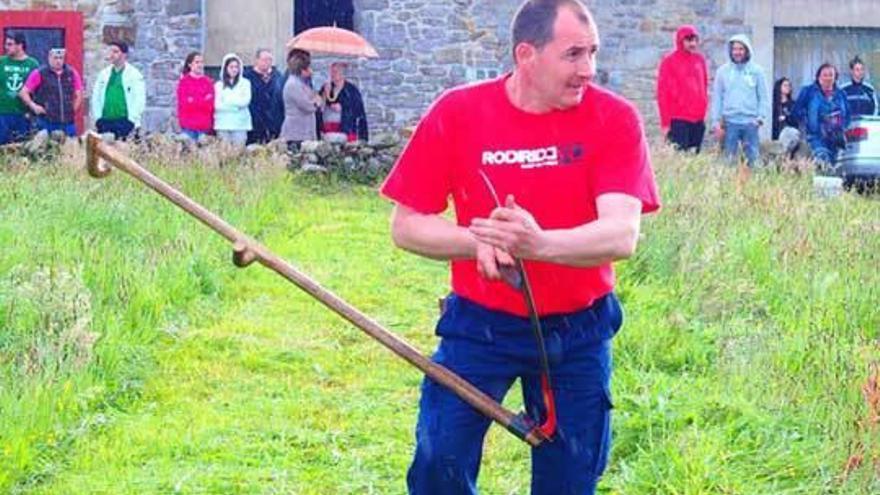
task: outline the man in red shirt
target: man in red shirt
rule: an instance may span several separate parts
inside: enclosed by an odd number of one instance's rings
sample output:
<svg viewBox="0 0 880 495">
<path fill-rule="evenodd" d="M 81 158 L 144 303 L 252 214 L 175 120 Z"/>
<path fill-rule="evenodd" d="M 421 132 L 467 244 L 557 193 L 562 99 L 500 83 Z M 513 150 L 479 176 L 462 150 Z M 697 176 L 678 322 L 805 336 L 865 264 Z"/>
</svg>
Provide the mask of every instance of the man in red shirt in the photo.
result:
<svg viewBox="0 0 880 495">
<path fill-rule="evenodd" d="M 685 151 L 694 149 L 699 153 L 705 133 L 705 119 L 708 107 L 708 72 L 706 60 L 699 50 L 699 34 L 695 26 L 685 25 L 678 29 L 675 35 L 675 49 L 664 56 L 659 66 L 657 80 L 657 100 L 663 134 L 678 148 Z"/>
<path fill-rule="evenodd" d="M 614 292 L 612 261 L 629 257 L 635 250 L 642 215 L 660 207 L 640 118 L 632 104 L 592 83 L 599 40 L 593 17 L 579 0 L 526 0 L 517 12 L 512 29 L 514 71 L 500 78 L 446 91 L 430 108 L 380 191 L 395 202 L 391 235 L 399 247 L 433 259 L 452 260 L 452 291 L 436 329 L 441 341 L 434 358 L 500 402 L 517 377 L 521 379 L 526 407 L 534 419 L 546 414 L 541 397 L 539 357 L 522 294 L 502 281 L 501 272 L 517 257 L 524 261 L 544 331 L 559 423 L 554 440 L 533 450 L 532 494 L 592 494 L 606 464 L 610 443 L 610 413 L 611 339 L 622 323 L 622 312 Z M 430 379 L 423 381 L 415 456 L 407 480 L 410 494 L 474 494 L 488 419 Z M 457 216 L 454 223 L 441 216 L 451 196 Z M 482 174 L 492 183 L 504 205 L 497 206 Z"/>
</svg>

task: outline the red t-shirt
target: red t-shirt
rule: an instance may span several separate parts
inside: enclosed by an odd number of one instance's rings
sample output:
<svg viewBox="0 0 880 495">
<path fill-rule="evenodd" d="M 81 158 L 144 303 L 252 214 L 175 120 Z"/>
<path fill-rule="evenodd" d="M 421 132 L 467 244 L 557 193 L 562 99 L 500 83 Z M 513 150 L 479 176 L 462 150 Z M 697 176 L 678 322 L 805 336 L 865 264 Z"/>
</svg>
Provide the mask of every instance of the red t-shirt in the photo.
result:
<svg viewBox="0 0 880 495">
<path fill-rule="evenodd" d="M 529 211 L 543 229 L 566 229 L 597 220 L 596 198 L 603 193 L 625 193 L 641 200 L 643 214 L 658 209 L 659 201 L 641 121 L 634 106 L 619 96 L 591 84 L 586 87 L 582 103 L 570 109 L 542 114 L 529 114 L 511 105 L 503 85 L 508 75 L 494 80 L 451 90 L 443 94 L 428 110 L 380 191 L 382 195 L 427 215 L 444 211 L 451 195 L 459 225 L 468 226 L 475 217 L 487 217 L 496 205 L 478 170 L 484 170 L 502 200 L 512 193 L 519 205 Z M 614 273 L 611 265 L 583 268 L 527 260 L 525 265 L 540 315 L 566 313 L 583 309 L 614 288 Z M 452 288 L 455 293 L 489 308 L 523 316 L 528 313 L 521 293 L 502 282 L 488 281 L 478 274 L 475 260 L 452 260 Z"/>
</svg>

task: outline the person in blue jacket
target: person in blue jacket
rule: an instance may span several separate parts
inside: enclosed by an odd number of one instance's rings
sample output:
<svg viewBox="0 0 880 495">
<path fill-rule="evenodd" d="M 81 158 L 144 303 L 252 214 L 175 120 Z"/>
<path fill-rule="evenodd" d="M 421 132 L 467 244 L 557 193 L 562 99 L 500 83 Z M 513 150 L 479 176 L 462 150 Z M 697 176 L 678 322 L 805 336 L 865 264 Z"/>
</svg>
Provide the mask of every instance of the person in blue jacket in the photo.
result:
<svg viewBox="0 0 880 495">
<path fill-rule="evenodd" d="M 849 64 L 851 76 L 851 80 L 850 84 L 843 86 L 842 90 L 846 95 L 850 112 L 853 117 L 865 115 L 870 116 L 877 115 L 878 111 L 877 96 L 874 88 L 865 81 L 867 71 L 863 61 L 856 55 Z"/>
<path fill-rule="evenodd" d="M 846 95 L 837 85 L 838 73 L 836 67 L 829 63 L 823 63 L 816 72 L 816 84 L 819 90 L 811 91 L 810 98 L 807 103 L 806 122 L 806 136 L 812 150 L 812 156 L 820 165 L 825 166 L 833 165 L 840 149 L 844 148 L 846 144 L 844 131 L 850 122 L 850 114 Z"/>
</svg>

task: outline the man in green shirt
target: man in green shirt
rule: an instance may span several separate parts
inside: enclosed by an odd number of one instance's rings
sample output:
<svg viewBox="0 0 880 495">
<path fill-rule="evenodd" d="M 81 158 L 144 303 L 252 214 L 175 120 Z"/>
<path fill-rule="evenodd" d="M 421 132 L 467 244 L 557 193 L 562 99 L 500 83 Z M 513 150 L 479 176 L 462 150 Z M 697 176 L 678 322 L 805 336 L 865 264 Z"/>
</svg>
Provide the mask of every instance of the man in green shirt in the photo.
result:
<svg viewBox="0 0 880 495">
<path fill-rule="evenodd" d="M 0 58 L 0 144 L 5 144 L 26 139 L 30 133 L 31 127 L 30 122 L 26 116 L 26 108 L 18 95 L 31 71 L 37 68 L 39 64 L 37 60 L 27 55 L 26 51 L 27 43 L 25 36 L 21 33 L 13 33 L 6 36 L 4 45 L 6 54 Z"/>
<path fill-rule="evenodd" d="M 119 41 L 109 42 L 107 59 L 111 64 L 98 73 L 93 88 L 90 109 L 91 116 L 99 133 L 113 133 L 117 139 L 125 139 L 136 129 L 140 127 L 146 100 L 145 86 L 142 74 L 132 65 L 127 62 L 129 47 L 126 43 Z"/>
</svg>

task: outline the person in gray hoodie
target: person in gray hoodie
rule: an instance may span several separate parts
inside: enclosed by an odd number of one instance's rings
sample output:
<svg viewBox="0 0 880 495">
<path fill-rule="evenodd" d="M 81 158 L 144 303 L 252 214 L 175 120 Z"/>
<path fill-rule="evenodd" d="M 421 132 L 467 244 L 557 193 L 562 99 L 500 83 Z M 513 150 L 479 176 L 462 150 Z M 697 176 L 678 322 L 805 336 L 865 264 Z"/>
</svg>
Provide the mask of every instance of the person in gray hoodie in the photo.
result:
<svg viewBox="0 0 880 495">
<path fill-rule="evenodd" d="M 733 162 L 738 158 L 740 142 L 742 143 L 748 166 L 752 168 L 759 157 L 759 127 L 769 120 L 768 116 L 770 104 L 764 71 L 760 66 L 751 61 L 753 50 L 749 39 L 743 34 L 732 36 L 728 43 L 729 56 L 731 61 L 723 65 L 717 72 L 713 86 L 711 118 L 711 124 L 716 136 L 721 140 L 724 154 L 728 161 Z"/>
</svg>

